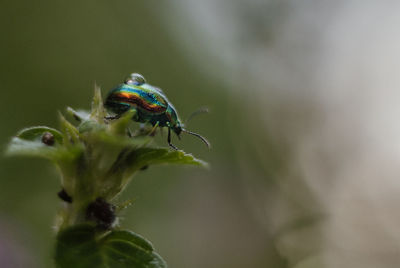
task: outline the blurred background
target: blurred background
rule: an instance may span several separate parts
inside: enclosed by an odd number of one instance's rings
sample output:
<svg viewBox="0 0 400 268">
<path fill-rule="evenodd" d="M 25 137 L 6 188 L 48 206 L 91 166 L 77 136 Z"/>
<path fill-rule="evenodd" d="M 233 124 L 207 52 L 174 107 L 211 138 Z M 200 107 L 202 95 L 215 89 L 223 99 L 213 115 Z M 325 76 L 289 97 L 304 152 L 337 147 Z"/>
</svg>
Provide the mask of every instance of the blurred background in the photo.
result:
<svg viewBox="0 0 400 268">
<path fill-rule="evenodd" d="M 183 119 L 200 106 L 208 106 L 212 113 L 193 119 L 188 128 L 207 137 L 214 147 L 209 152 L 200 141 L 189 136 L 175 142 L 177 146 L 211 163 L 211 170 L 174 166 L 152 167 L 136 176 L 122 197 L 137 199 L 123 214 L 122 227 L 131 229 L 149 239 L 171 267 L 255 267 L 335 268 L 340 267 L 400 267 L 400 177 L 400 104 L 400 33 L 400 3 L 393 1 L 363 1 L 227 0 L 117 1 L 91 0 L 76 2 L 55 0 L 25 1 L 1 0 L 0 5 L 0 145 L 3 151 L 9 139 L 24 127 L 38 125 L 58 126 L 57 111 L 65 112 L 66 107 L 89 109 L 95 82 L 101 87 L 104 94 L 132 72 L 142 73 L 149 83 L 163 88 Z M 52 228 L 55 214 L 61 203 L 55 194 L 60 190 L 58 174 L 45 160 L 0 157 L 0 267 L 52 267 L 54 232 Z M 165 136 L 156 138 L 159 145 L 166 146 Z"/>
</svg>

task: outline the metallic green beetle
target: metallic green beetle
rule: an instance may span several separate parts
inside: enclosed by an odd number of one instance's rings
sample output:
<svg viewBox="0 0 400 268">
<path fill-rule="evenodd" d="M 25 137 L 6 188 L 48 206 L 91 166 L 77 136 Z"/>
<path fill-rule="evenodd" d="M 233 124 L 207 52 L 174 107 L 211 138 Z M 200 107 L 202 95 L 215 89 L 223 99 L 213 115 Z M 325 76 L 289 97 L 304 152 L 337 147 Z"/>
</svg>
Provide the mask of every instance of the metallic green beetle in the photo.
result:
<svg viewBox="0 0 400 268">
<path fill-rule="evenodd" d="M 142 75 L 135 73 L 133 73 L 124 83 L 119 85 L 109 93 L 104 104 L 106 108 L 117 114 L 113 117 L 108 117 L 109 119 L 113 119 L 117 118 L 127 111 L 132 109 L 136 110 L 136 114 L 132 119 L 135 121 L 145 123 L 147 122 L 151 124 L 155 127 L 168 127 L 168 143 L 173 149 L 177 150 L 177 147 L 171 143 L 171 129 L 180 139 L 180 134 L 183 132 L 193 135 L 199 138 L 209 147 L 211 146 L 205 138 L 198 134 L 185 129 L 179 118 L 175 108 L 165 95 L 162 90 L 147 83 Z"/>
</svg>

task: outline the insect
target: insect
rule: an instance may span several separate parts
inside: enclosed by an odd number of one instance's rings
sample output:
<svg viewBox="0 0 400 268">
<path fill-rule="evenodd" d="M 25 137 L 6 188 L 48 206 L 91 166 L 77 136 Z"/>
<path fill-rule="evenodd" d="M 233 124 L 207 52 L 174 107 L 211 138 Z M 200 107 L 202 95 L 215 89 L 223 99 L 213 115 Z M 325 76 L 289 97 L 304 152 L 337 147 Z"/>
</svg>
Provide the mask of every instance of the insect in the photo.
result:
<svg viewBox="0 0 400 268">
<path fill-rule="evenodd" d="M 125 81 L 125 82 L 119 85 L 109 93 L 104 104 L 106 108 L 117 114 L 113 117 L 107 117 L 107 119 L 115 119 L 120 117 L 125 112 L 129 110 L 134 109 L 136 112 L 132 119 L 135 121 L 143 123 L 150 123 L 153 127 L 154 131 L 158 127 L 168 127 L 168 137 L 167 139 L 169 146 L 176 150 L 179 149 L 171 143 L 171 130 L 177 135 L 179 139 L 182 132 L 198 137 L 200 139 L 210 148 L 210 144 L 205 138 L 198 134 L 185 129 L 174 107 L 162 90 L 147 83 L 143 76 L 133 72 Z"/>
</svg>

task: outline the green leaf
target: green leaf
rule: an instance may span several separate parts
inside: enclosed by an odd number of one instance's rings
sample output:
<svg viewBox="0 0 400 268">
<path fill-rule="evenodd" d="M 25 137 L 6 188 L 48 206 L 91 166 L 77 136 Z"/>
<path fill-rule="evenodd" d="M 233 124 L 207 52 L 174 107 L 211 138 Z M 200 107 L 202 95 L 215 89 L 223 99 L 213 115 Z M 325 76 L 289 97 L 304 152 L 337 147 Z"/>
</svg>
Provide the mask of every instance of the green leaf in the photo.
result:
<svg viewBox="0 0 400 268">
<path fill-rule="evenodd" d="M 80 122 L 89 120 L 90 116 L 90 113 L 88 111 L 82 110 L 74 110 L 73 108 L 69 107 L 67 107 L 67 111 L 70 115 L 74 117 L 75 119 L 76 120 Z"/>
<path fill-rule="evenodd" d="M 142 147 L 148 145 L 152 140 L 152 138 L 147 136 L 141 137 L 137 137 L 131 138 L 127 136 L 121 136 L 111 135 L 110 133 L 103 131 L 99 131 L 95 133 L 90 137 L 94 141 L 109 145 L 114 146 L 117 148 L 131 148 Z"/>
<path fill-rule="evenodd" d="M 132 122 L 132 118 L 136 115 L 136 111 L 135 109 L 131 109 L 126 112 L 117 120 L 112 121 L 109 125 L 110 131 L 112 133 L 116 135 L 126 135 L 127 128 L 130 122 Z"/>
<path fill-rule="evenodd" d="M 197 159 L 190 154 L 188 154 L 182 151 L 172 151 L 166 148 L 158 148 L 142 147 L 121 153 L 117 160 L 113 165 L 108 173 L 107 177 L 113 179 L 114 185 L 107 192 L 107 197 L 112 198 L 123 190 L 129 183 L 134 173 L 145 166 L 159 164 L 181 164 L 202 166 L 203 167 L 208 168 L 208 164 L 201 160 Z"/>
<path fill-rule="evenodd" d="M 105 125 L 97 123 L 96 121 L 90 120 L 84 120 L 78 127 L 79 134 L 80 133 L 95 132 L 104 131 L 105 129 Z"/>
<path fill-rule="evenodd" d="M 80 138 L 78 129 L 67 120 L 65 118 L 60 112 L 59 115 L 61 127 L 61 128 L 63 135 L 65 145 L 66 144 L 74 144 L 79 143 L 79 138 Z"/>
<path fill-rule="evenodd" d="M 171 149 L 163 148 L 140 148 L 131 153 L 130 159 L 135 165 L 139 165 L 141 167 L 146 165 L 161 164 L 180 164 L 195 165 L 204 167 L 208 168 L 208 163 L 196 158 L 192 154 L 188 154 L 180 150 L 174 151 L 169 150 Z"/>
<path fill-rule="evenodd" d="M 26 128 L 20 131 L 16 136 L 24 140 L 28 140 L 32 141 L 39 140 L 41 139 L 44 133 L 48 132 L 52 134 L 54 136 L 56 143 L 62 144 L 63 139 L 61 134 L 58 130 L 44 126 L 38 126 L 34 127 Z"/>
<path fill-rule="evenodd" d="M 63 136 L 58 130 L 43 126 L 36 127 L 32 127 L 21 130 L 11 141 L 6 150 L 6 155 L 13 156 L 27 156 L 44 158 L 52 161 L 69 163 L 78 157 L 81 153 L 83 149 L 81 144 L 67 147 L 63 146 Z M 42 140 L 44 133 L 51 133 L 54 138 L 54 145 L 46 145 Z"/>
<path fill-rule="evenodd" d="M 60 159 L 66 157 L 70 158 L 70 154 L 74 152 L 75 150 L 68 151 L 62 146 L 63 138 L 61 133 L 54 129 L 42 126 L 32 127 L 21 130 L 11 141 L 6 151 L 6 155 L 20 155 L 29 156 L 40 157 L 52 160 Z M 54 138 L 54 145 L 48 145 L 42 142 L 42 138 L 45 133 L 51 133 Z"/>
<path fill-rule="evenodd" d="M 90 116 L 91 118 L 99 123 L 100 123 L 104 122 L 104 118 L 106 114 L 105 111 L 103 104 L 102 96 L 101 95 L 101 91 L 99 87 L 97 86 L 95 86 L 95 90 L 93 99 L 92 104 L 92 108 Z"/>
<path fill-rule="evenodd" d="M 82 225 L 78 226 L 72 227 L 60 232 L 57 237 L 56 246 L 55 259 L 57 267 L 72 267 L 76 268 L 93 267 L 108 267 L 103 265 L 102 264 L 102 259 L 99 253 L 99 246 L 95 239 L 95 230 L 93 226 L 87 225 Z"/>
<path fill-rule="evenodd" d="M 141 268 L 160 268 L 167 267 L 165 262 L 154 250 L 152 244 L 142 237 L 132 232 L 123 230 L 117 230 L 106 233 L 98 233 L 93 225 L 84 224 L 68 228 L 60 232 L 57 238 L 55 257 L 56 266 L 60 268 L 69 267 L 79 268 L 94 267 L 108 268 L 115 267 L 126 268 L 130 267 Z"/>
</svg>

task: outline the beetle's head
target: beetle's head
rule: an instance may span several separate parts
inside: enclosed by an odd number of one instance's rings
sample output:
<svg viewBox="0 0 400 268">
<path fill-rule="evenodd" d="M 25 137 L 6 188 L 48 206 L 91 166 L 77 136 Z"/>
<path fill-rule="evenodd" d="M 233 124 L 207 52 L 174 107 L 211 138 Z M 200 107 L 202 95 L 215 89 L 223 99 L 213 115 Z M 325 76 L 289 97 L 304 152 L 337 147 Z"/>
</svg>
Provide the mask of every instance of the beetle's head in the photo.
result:
<svg viewBox="0 0 400 268">
<path fill-rule="evenodd" d="M 209 148 L 210 148 L 210 144 L 205 138 L 198 134 L 185 129 L 185 127 L 183 123 L 180 120 L 173 106 L 172 105 L 168 108 L 170 109 L 169 113 L 170 115 L 171 123 L 170 128 L 175 132 L 179 139 L 180 139 L 180 135 L 182 132 L 195 136 L 201 140 Z"/>
<path fill-rule="evenodd" d="M 180 135 L 182 131 L 183 126 L 174 107 L 170 102 L 169 104 L 166 113 L 169 122 L 169 126 L 174 133 L 180 138 Z"/>
<path fill-rule="evenodd" d="M 175 125 L 173 127 L 172 125 L 172 130 L 175 132 L 178 137 L 179 139 L 180 137 L 180 135 L 183 129 L 183 127 L 181 123 L 179 122 L 181 121 L 177 121 Z"/>
</svg>

